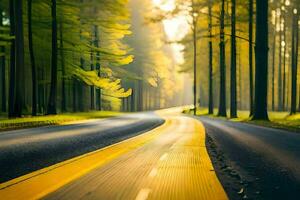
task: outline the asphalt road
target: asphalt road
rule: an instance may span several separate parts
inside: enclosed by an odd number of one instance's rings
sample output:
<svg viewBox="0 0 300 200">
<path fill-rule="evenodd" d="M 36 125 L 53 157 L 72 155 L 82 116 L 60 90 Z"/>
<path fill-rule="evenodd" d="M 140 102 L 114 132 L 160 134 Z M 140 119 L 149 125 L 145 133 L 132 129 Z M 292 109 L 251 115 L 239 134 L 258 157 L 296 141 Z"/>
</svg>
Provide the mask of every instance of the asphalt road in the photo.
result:
<svg viewBox="0 0 300 200">
<path fill-rule="evenodd" d="M 88 122 L 72 125 L 44 127 L 21 130 L 2 132 L 0 132 L 0 183 L 5 182 L 14 178 L 27 174 L 31 172 L 54 164 L 104 147 L 140 134 L 153 128 L 163 123 L 165 121 L 152 112 L 148 112 L 146 113 L 132 114 L 119 117 L 100 120 L 92 120 Z"/>
<path fill-rule="evenodd" d="M 208 137 L 207 145 L 209 146 L 209 152 L 213 160 L 218 175 L 225 189 L 231 199 L 266 199 L 264 200 L 284 199 L 288 200 L 299 199 L 300 193 L 300 133 L 292 132 L 257 126 L 249 124 L 214 119 L 203 117 L 198 118 L 204 123 Z"/>
<path fill-rule="evenodd" d="M 214 171 L 205 146 L 205 131 L 203 125 L 196 120 L 179 114 L 173 113 L 166 117 L 166 124 L 141 136 L 142 137 L 148 134 L 158 134 L 149 142 L 142 143 L 142 145 L 116 158 L 105 165 L 94 170 L 45 197 L 45 199 L 57 199 L 61 200 L 78 199 L 103 199 L 108 200 L 113 199 L 160 200 L 170 199 L 175 200 L 226 200 L 227 196 L 224 191 Z M 126 147 L 129 146 L 131 141 L 124 141 Z"/>
</svg>

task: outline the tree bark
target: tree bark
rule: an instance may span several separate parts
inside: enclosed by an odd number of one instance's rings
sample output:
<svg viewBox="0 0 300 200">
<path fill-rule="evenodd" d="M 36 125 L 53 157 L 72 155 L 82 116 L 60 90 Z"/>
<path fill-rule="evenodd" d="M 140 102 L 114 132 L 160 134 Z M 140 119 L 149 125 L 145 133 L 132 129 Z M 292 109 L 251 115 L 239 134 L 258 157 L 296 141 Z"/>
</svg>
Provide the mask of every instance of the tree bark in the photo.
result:
<svg viewBox="0 0 300 200">
<path fill-rule="evenodd" d="M 220 91 L 219 110 L 218 115 L 221 116 L 225 117 L 227 116 L 226 109 L 226 74 L 225 55 L 225 34 L 224 29 L 225 27 L 224 23 L 225 7 L 225 0 L 222 0 L 220 23 Z"/>
<path fill-rule="evenodd" d="M 27 2 L 28 6 L 27 4 L 28 14 L 27 12 L 28 18 L 28 36 L 29 50 L 31 66 L 32 74 L 32 116 L 36 116 L 37 114 L 37 84 L 36 69 L 34 53 L 33 44 L 32 24 L 32 0 L 28 0 Z"/>
<path fill-rule="evenodd" d="M 253 114 L 254 102 L 254 94 L 253 69 L 253 0 L 249 0 L 249 31 L 248 29 L 249 33 L 249 88 L 250 96 L 249 100 L 250 106 L 249 104 L 250 110 L 250 118 Z"/>
<path fill-rule="evenodd" d="M 268 0 L 262 0 L 260 1 L 256 1 L 257 14 L 256 19 L 256 32 L 255 55 L 256 64 L 255 83 L 255 102 L 254 107 L 253 120 L 268 120 L 267 105 L 267 94 L 268 72 Z"/>
<path fill-rule="evenodd" d="M 57 94 L 57 25 L 56 6 L 56 0 L 52 0 L 51 12 L 52 20 L 52 47 L 51 66 L 51 77 L 50 94 L 48 104 L 47 114 L 57 114 L 57 108 L 56 104 Z"/>
<path fill-rule="evenodd" d="M 236 1 L 234 0 L 230 0 L 232 1 L 231 4 L 231 77 L 230 81 L 231 83 L 230 87 L 231 91 L 230 93 L 231 98 L 230 107 L 230 117 L 233 118 L 237 118 L 237 96 L 236 73 L 236 29 Z"/>
<path fill-rule="evenodd" d="M 16 0 L 15 3 L 15 31 L 16 63 L 16 85 L 15 106 L 15 111 L 16 117 L 21 117 L 24 104 L 25 90 L 24 92 L 25 87 L 25 83 L 24 74 L 25 70 L 24 69 L 24 43 L 23 22 L 23 5 L 22 0 Z"/>
</svg>

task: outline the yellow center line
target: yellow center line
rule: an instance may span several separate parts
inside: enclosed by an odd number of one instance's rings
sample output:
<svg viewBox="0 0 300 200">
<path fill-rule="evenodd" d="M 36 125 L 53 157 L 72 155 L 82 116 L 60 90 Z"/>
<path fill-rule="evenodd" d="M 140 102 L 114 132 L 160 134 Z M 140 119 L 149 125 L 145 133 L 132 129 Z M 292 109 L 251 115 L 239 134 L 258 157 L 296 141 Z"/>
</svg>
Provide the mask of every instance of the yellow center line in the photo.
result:
<svg viewBox="0 0 300 200">
<path fill-rule="evenodd" d="M 154 145 L 152 149 L 155 149 L 155 145 L 164 143 L 168 139 L 181 135 L 167 152 L 163 152 L 156 165 L 149 174 L 140 178 L 148 180 L 133 193 L 130 199 L 142 200 L 151 199 L 194 199 L 227 200 L 228 198 L 213 169 L 213 167 L 205 146 L 205 129 L 202 123 L 194 119 L 181 116 L 166 116 L 162 115 L 166 120 L 164 124 L 146 133 L 93 152 L 80 156 L 34 172 L 7 182 L 0 185 L 0 198 L 5 200 L 34 199 L 38 199 L 44 197 L 71 182 L 98 168 L 103 166 L 125 154 L 130 152 L 135 153 L 140 153 L 132 151 L 148 144 Z M 157 137 L 163 134 L 167 137 Z M 156 140 L 153 144 L 149 142 Z"/>
<path fill-rule="evenodd" d="M 164 132 L 172 126 L 171 120 L 166 120 L 164 124 L 146 133 L 115 144 L 96 151 L 85 154 L 74 158 L 36 171 L 1 184 L 0 185 L 0 195 L 1 199 L 9 200 L 11 199 L 15 200 L 24 199 L 38 199 L 43 197 L 86 174 L 93 170 L 102 166 L 120 156 L 149 142 Z"/>
</svg>

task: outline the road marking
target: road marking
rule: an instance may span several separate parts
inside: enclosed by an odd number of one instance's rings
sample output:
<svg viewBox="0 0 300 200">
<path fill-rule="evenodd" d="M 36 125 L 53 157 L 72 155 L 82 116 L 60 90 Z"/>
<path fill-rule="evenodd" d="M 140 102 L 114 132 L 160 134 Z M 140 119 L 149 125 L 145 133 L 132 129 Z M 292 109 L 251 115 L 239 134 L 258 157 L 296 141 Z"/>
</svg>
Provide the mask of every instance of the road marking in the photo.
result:
<svg viewBox="0 0 300 200">
<path fill-rule="evenodd" d="M 162 161 L 166 159 L 168 155 L 167 153 L 166 153 L 162 155 L 159 160 Z"/>
<path fill-rule="evenodd" d="M 135 200 L 146 200 L 148 198 L 149 194 L 151 191 L 152 190 L 148 188 L 144 188 L 140 190 Z"/>
<path fill-rule="evenodd" d="M 156 176 L 158 171 L 157 168 L 153 168 L 149 174 L 149 178 L 150 177 L 152 178 Z"/>
<path fill-rule="evenodd" d="M 166 120 L 164 124 L 153 129 L 145 133 L 120 142 L 104 148 L 79 156 L 36 171 L 28 174 L 0 184 L 0 199 L 12 199 L 16 200 L 29 199 L 40 199 L 63 186 L 77 179 L 93 170 L 102 166 L 124 154 L 140 147 L 156 138 L 167 131 L 172 125 L 171 120 Z"/>
</svg>

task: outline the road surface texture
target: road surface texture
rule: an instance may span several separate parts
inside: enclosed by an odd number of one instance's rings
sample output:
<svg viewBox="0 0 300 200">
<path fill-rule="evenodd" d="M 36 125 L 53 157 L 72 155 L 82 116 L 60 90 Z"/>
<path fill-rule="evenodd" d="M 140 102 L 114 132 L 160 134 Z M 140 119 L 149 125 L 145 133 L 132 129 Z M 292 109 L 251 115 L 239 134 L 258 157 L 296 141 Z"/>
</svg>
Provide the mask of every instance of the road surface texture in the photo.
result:
<svg viewBox="0 0 300 200">
<path fill-rule="evenodd" d="M 140 200 L 153 199 L 157 200 L 161 199 L 212 200 L 222 200 L 228 199 L 226 194 L 216 175 L 212 164 L 207 152 L 205 144 L 205 131 L 203 125 L 197 120 L 178 114 L 166 112 L 162 112 L 165 122 L 164 124 L 150 131 L 132 138 L 91 153 L 37 171 L 17 179 L 12 180 L 0 185 L 0 196 L 10 199 L 34 198 L 55 199 L 132 199 Z"/>
<path fill-rule="evenodd" d="M 61 126 L 54 126 L 4 132 L 0 132 L 0 183 L 7 181 L 20 176 L 54 164 L 104 147 L 140 134 L 157 126 L 162 124 L 165 121 L 152 112 L 144 113 L 128 115 L 113 118 L 97 120 L 91 120 L 84 123 Z"/>
<path fill-rule="evenodd" d="M 226 191 L 231 199 L 257 199 L 272 200 L 276 199 L 295 200 L 300 198 L 300 133 L 289 132 L 284 130 L 280 130 L 242 123 L 213 119 L 204 117 L 199 118 L 205 127 L 207 135 L 207 146 L 209 146 L 209 153 L 212 158 L 214 166 L 221 181 Z"/>
</svg>

